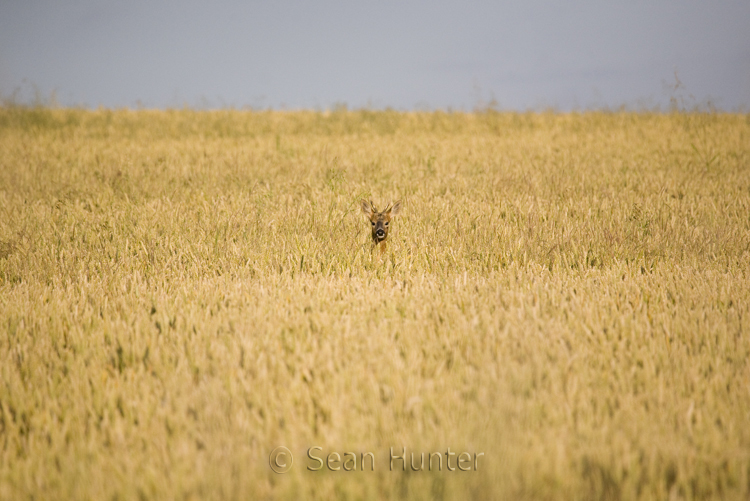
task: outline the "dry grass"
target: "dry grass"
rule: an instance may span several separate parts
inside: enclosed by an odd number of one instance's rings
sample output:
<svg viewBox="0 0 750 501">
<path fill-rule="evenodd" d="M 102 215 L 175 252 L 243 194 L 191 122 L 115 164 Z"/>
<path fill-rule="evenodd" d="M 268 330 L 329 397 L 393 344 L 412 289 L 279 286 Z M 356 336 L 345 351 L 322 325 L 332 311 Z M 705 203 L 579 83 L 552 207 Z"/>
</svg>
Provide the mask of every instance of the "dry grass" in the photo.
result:
<svg viewBox="0 0 750 501">
<path fill-rule="evenodd" d="M 90 499 L 439 498 L 572 499 L 748 499 L 750 490 L 750 116 L 733 114 L 570 114 L 335 112 L 78 111 L 5 107 L 0 116 L 0 499 Z M 477 472 L 389 472 L 389 447 L 414 451 L 484 452 Z M 385 257 L 370 256 L 368 226 L 357 204 L 365 196 L 380 204 L 404 198 Z M 376 455 L 376 472 L 307 471 L 306 450 L 315 445 L 327 452 L 370 451 Z M 296 454 L 293 469 L 283 476 L 270 471 L 268 454 L 282 444 Z"/>
</svg>

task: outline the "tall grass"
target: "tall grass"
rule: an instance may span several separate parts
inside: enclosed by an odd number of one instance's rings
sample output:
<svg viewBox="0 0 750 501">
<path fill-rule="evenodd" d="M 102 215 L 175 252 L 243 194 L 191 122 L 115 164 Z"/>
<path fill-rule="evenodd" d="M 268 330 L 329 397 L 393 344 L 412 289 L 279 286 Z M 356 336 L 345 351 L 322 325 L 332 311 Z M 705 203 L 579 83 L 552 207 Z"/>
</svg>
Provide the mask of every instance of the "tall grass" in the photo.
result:
<svg viewBox="0 0 750 501">
<path fill-rule="evenodd" d="M 286 112 L 77 110 L 5 107 L 0 114 L 0 498 L 149 499 L 377 498 L 636 499 L 747 499 L 750 494 L 750 277 L 750 117 L 741 114 L 515 113 Z M 483 452 L 477 471 L 389 471 L 389 448 L 410 452 Z M 403 197 L 403 213 L 394 221 L 386 256 L 369 253 L 369 228 L 357 205 L 363 196 L 381 205 Z M 328 452 L 374 452 L 375 471 L 308 471 L 307 450 L 315 445 Z M 269 468 L 269 454 L 276 446 L 288 446 L 296 459 L 290 472 L 279 476 Z"/>
</svg>

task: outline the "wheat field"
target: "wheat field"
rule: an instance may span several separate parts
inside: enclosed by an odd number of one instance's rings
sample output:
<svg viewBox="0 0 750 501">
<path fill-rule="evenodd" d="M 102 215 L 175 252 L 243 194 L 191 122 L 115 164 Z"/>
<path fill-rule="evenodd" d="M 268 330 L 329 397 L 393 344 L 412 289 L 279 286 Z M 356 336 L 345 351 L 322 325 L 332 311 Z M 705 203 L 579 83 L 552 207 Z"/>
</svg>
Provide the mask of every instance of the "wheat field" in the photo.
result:
<svg viewBox="0 0 750 501">
<path fill-rule="evenodd" d="M 576 113 L 317 111 L 74 110 L 5 105 L 0 118 L 0 499 L 749 499 L 750 479 L 750 118 L 749 114 L 596 112 Z M 386 253 L 370 252 L 370 227 L 359 206 L 363 197 L 380 207 L 401 198 Z M 270 455 L 282 445 L 294 456 L 291 464 Z"/>
</svg>

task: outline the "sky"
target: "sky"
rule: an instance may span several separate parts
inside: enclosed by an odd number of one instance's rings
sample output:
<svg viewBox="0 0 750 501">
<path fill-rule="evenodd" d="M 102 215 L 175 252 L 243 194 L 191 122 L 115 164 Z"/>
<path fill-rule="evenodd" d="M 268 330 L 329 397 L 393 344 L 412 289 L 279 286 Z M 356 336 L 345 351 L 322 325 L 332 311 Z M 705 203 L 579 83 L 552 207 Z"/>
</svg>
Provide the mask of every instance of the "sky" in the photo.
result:
<svg viewBox="0 0 750 501">
<path fill-rule="evenodd" d="M 616 2 L 607 0 L 501 2 L 484 0 L 390 1 L 200 1 L 0 0 L 0 98 L 17 102 L 53 101 L 62 106 L 128 108 L 182 108 L 329 109 L 335 107 L 417 110 L 469 110 L 491 106 L 504 110 L 654 109 L 667 109 L 671 100 L 683 108 L 712 107 L 725 111 L 750 110 L 750 1 L 633 0 Z"/>
</svg>

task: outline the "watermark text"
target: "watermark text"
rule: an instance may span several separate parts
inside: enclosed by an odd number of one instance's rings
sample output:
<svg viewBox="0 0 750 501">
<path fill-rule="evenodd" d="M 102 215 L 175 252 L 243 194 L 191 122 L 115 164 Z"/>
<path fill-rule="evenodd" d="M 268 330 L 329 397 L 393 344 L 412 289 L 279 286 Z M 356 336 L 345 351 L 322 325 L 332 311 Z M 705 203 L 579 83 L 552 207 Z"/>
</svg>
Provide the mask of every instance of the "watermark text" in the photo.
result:
<svg viewBox="0 0 750 501">
<path fill-rule="evenodd" d="M 304 469 L 311 472 L 325 471 L 336 472 L 372 472 L 381 468 L 388 471 L 415 472 L 425 471 L 434 472 L 461 472 L 480 471 L 484 460 L 485 452 L 453 451 L 451 447 L 438 451 L 409 451 L 406 446 L 392 447 L 378 455 L 372 451 L 358 451 L 325 450 L 320 445 L 307 448 Z M 293 463 L 293 457 L 290 450 L 282 446 L 273 450 L 269 458 L 269 463 L 273 471 L 281 474 L 291 470 Z"/>
</svg>

